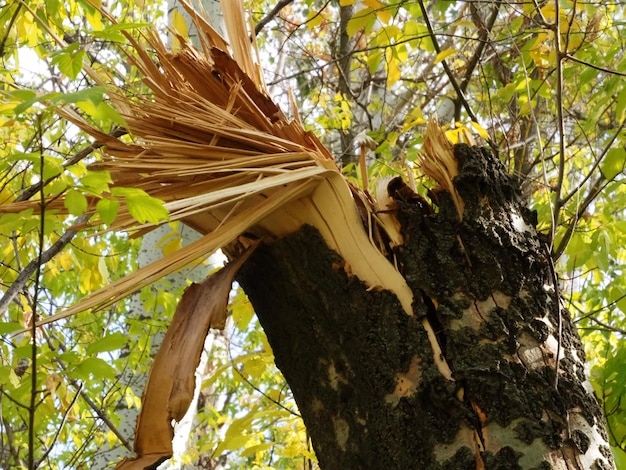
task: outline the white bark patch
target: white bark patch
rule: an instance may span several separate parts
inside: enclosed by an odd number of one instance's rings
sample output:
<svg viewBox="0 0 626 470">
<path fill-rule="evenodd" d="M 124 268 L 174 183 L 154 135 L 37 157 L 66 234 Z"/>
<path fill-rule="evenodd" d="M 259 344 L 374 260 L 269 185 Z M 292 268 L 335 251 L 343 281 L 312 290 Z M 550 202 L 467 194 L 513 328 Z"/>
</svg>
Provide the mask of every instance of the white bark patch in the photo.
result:
<svg viewBox="0 0 626 470">
<path fill-rule="evenodd" d="M 335 433 L 335 437 L 338 445 L 342 451 L 346 451 L 346 444 L 349 436 L 350 428 L 348 423 L 344 420 L 340 418 L 333 418 L 333 425 Z"/>
<path fill-rule="evenodd" d="M 413 356 L 407 372 L 405 373 L 401 372 L 396 375 L 396 386 L 393 392 L 385 396 L 385 402 L 389 404 L 393 407 L 396 407 L 399 402 L 400 398 L 412 396 L 417 390 L 421 382 L 422 374 L 420 366 L 421 361 L 418 356 Z"/>
<path fill-rule="evenodd" d="M 510 218 L 512 226 L 519 232 L 522 233 L 526 232 L 535 233 L 532 227 L 526 223 L 523 219 L 515 210 L 510 212 Z"/>
<path fill-rule="evenodd" d="M 550 334 L 544 343 L 544 347 L 545 351 L 552 354 L 555 360 L 559 351 L 559 343 L 556 337 Z M 563 348 L 560 348 L 560 356 L 559 360 L 563 358 L 564 354 Z"/>
<path fill-rule="evenodd" d="M 521 442 L 515 429 L 520 419 L 512 421 L 508 427 L 503 427 L 494 422 L 488 424 L 482 429 L 485 446 L 485 451 L 495 454 L 503 448 L 507 446 L 522 454 L 518 463 L 523 469 L 538 467 L 540 463 L 544 460 L 544 456 L 549 452 L 548 446 L 539 439 L 535 439 L 530 445 Z"/>
<path fill-rule="evenodd" d="M 527 333 L 523 333 L 520 337 L 519 341 L 521 345 L 518 351 L 518 356 L 524 367 L 530 370 L 534 370 L 548 366 L 553 368 L 556 364 L 556 351 L 552 352 L 551 347 L 545 344 L 541 344 L 533 337 Z"/>
<path fill-rule="evenodd" d="M 591 426 L 583 416 L 579 409 L 569 410 L 568 421 L 569 434 L 573 441 L 577 441 L 576 434 L 578 433 L 586 436 L 589 440 L 589 446 L 584 453 L 579 454 L 577 459 L 580 467 L 587 469 L 594 468 L 594 463 L 598 460 L 607 462 L 600 449 L 600 445 L 608 448 L 609 444 L 602 436 L 597 425 Z"/>
</svg>

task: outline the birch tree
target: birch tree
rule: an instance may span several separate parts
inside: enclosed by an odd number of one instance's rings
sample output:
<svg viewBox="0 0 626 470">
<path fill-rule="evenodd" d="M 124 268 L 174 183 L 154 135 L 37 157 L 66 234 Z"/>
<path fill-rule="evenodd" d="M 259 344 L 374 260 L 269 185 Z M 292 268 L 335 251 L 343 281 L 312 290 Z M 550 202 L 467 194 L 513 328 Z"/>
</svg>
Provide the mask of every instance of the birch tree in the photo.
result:
<svg viewBox="0 0 626 470">
<path fill-rule="evenodd" d="M 119 468 L 142 468 L 171 457 L 172 420 L 179 421 L 193 399 L 193 375 L 208 328 L 223 327 L 231 284 L 236 278 L 248 294 L 278 365 L 290 385 L 321 468 L 546 468 L 550 467 L 613 468 L 610 443 L 619 455 L 619 356 L 608 358 L 620 329 L 614 319 L 623 306 L 622 251 L 624 104 L 620 6 L 450 3 L 329 4 L 285 2 L 258 12 L 260 48 L 298 51 L 299 56 L 278 68 L 288 78 L 272 82 L 272 90 L 293 79 L 297 87 L 286 114 L 272 102 L 263 79 L 263 53 L 255 56 L 252 28 L 238 2 L 225 9 L 226 40 L 190 9 L 202 39 L 200 49 L 187 44 L 182 29 L 172 50 L 144 24 L 120 20 L 135 13 L 84 6 L 84 22 L 123 45 L 127 75 L 106 74 L 84 41 L 56 34 L 63 21 L 44 20 L 25 2 L 10 10 L 7 33 L 35 28 L 62 48 L 49 62 L 71 77 L 92 81 L 97 87 L 37 95 L 13 84 L 6 89 L 9 137 L 35 136 L 26 146 L 13 145 L 6 167 L 1 221 L 7 230 L 5 306 L 10 305 L 4 331 L 29 330 L 7 342 L 3 401 L 21 407 L 25 430 L 16 411 L 3 424 L 8 443 L 5 461 L 32 468 L 56 461 L 81 462 L 68 447 L 72 435 L 65 423 L 86 405 L 115 433 L 117 417 L 90 397 L 114 398 L 96 385 L 107 387 L 116 374 L 101 355 L 119 349 L 124 339 L 117 328 L 86 320 L 112 314 L 121 299 L 221 247 L 232 262 L 215 276 L 188 288 L 179 303 L 146 385 L 134 446 L 137 460 L 126 460 Z M 121 255 L 78 257 L 74 253 L 124 246 L 116 234 L 103 237 L 101 230 L 143 232 L 177 220 L 200 231 L 202 238 L 125 277 Z M 55 159 L 49 154 L 71 127 L 93 136 L 75 156 Z M 217 447 L 207 448 L 208 464 L 224 450 L 255 445 L 243 425 L 234 428 Z M 595 364 L 592 376 L 603 407 L 599 407 L 585 373 L 585 353 L 575 326 L 605 328 L 604 340 L 593 330 L 583 329 Z M 353 100 L 368 72 L 351 73 L 361 63 L 384 85 L 371 101 Z M 426 119 L 446 93 L 456 122 L 445 129 Z M 327 148 L 354 151 L 344 175 Z M 61 289 L 74 283 L 87 295 L 72 307 L 74 295 Z M 354 129 L 366 129 L 364 144 L 352 148 Z M 76 163 L 104 146 L 88 167 Z M 246 454 L 249 464 L 266 455 L 260 450 Z M 597 65 L 600 50 L 611 58 Z M 176 302 L 159 291 L 159 301 Z M 43 439 L 45 427 L 58 431 Z M 340 147 L 330 141 L 340 132 Z M 326 47 L 343 53 L 326 55 Z"/>
</svg>

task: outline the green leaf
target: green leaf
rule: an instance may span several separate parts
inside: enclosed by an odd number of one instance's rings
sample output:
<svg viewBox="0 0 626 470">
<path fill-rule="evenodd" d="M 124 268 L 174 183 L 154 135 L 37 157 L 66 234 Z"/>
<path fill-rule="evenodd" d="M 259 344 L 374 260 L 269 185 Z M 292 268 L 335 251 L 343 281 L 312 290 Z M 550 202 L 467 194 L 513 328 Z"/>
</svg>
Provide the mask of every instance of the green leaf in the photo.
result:
<svg viewBox="0 0 626 470">
<path fill-rule="evenodd" d="M 86 349 L 86 355 L 93 355 L 104 352 L 112 351 L 120 349 L 127 344 L 129 340 L 128 336 L 123 334 L 119 332 L 115 332 L 100 339 L 88 345 Z"/>
<path fill-rule="evenodd" d="M 103 198 L 98 201 L 96 208 L 100 217 L 105 224 L 110 225 L 115 219 L 117 215 L 119 208 L 120 204 L 117 199 L 109 198 Z"/>
<path fill-rule="evenodd" d="M 85 88 L 76 92 L 67 93 L 61 95 L 54 100 L 55 102 L 70 103 L 85 102 L 90 102 L 96 105 L 103 101 L 106 91 L 106 87 L 97 86 Z"/>
<path fill-rule="evenodd" d="M 13 332 L 22 329 L 22 327 L 19 323 L 15 322 L 0 322 L 0 335 L 5 335 Z"/>
<path fill-rule="evenodd" d="M 250 302 L 245 297 L 238 301 L 233 302 L 232 307 L 232 315 L 233 321 L 237 328 L 242 331 L 246 329 L 254 316 L 254 310 Z"/>
<path fill-rule="evenodd" d="M 43 167 L 43 176 L 44 180 L 55 177 L 59 175 L 63 172 L 63 168 L 62 164 L 63 160 L 57 157 L 44 156 Z M 41 162 L 37 161 L 37 166 L 39 166 Z"/>
<path fill-rule="evenodd" d="M 126 197 L 126 205 L 132 217 L 140 223 L 158 223 L 168 219 L 169 214 L 162 201 L 156 198 L 149 196 L 132 196 L 130 197 Z"/>
<path fill-rule="evenodd" d="M 625 117 L 626 105 L 626 87 L 623 87 L 621 91 L 618 95 L 616 101 L 616 118 L 618 122 L 623 121 Z"/>
<path fill-rule="evenodd" d="M 82 70 L 83 66 L 83 62 L 86 56 L 86 52 L 78 48 L 80 44 L 76 42 L 71 44 L 61 51 L 55 53 L 51 61 L 52 64 L 57 66 L 60 71 L 74 81 L 78 75 Z"/>
<path fill-rule="evenodd" d="M 21 103 L 16 106 L 13 111 L 16 114 L 21 114 L 27 110 L 33 105 L 39 102 L 54 99 L 62 95 L 61 93 L 56 92 L 52 93 L 37 96 L 37 95 L 25 100 Z"/>
<path fill-rule="evenodd" d="M 256 356 L 258 357 L 251 357 L 242 364 L 246 373 L 253 379 L 259 379 L 262 375 L 267 369 L 268 365 L 267 357 Z"/>
<path fill-rule="evenodd" d="M 107 362 L 100 358 L 93 357 L 83 360 L 72 372 L 73 375 L 84 380 L 92 376 L 96 379 L 114 379 L 116 376 L 116 370 Z"/>
<path fill-rule="evenodd" d="M 235 435 L 227 437 L 218 445 L 213 454 L 212 457 L 216 458 L 220 456 L 223 452 L 231 450 L 235 450 L 243 448 L 247 442 L 251 439 L 251 436 L 245 435 Z"/>
<path fill-rule="evenodd" d="M 376 16 L 374 12 L 371 8 L 365 8 L 354 15 L 349 21 L 346 27 L 346 31 L 349 36 L 353 36 L 363 29 L 368 31 L 374 23 L 376 19 Z"/>
<path fill-rule="evenodd" d="M 9 213 L 0 215 L 0 232 L 9 233 L 13 231 L 17 231 L 23 234 L 27 233 L 36 226 L 32 221 L 33 209 L 28 209 L 18 213 Z M 31 227 L 26 226 L 28 221 L 31 221 Z"/>
<path fill-rule="evenodd" d="M 72 351 L 68 352 L 62 353 L 58 355 L 58 359 L 68 364 L 73 364 L 80 361 L 81 356 L 76 352 Z"/>
<path fill-rule="evenodd" d="M 3 385 L 10 383 L 15 387 L 19 386 L 20 382 L 20 378 L 16 374 L 12 366 L 7 365 L 0 367 L 0 384 Z"/>
<path fill-rule="evenodd" d="M 149 195 L 144 191 L 142 189 L 130 187 L 121 187 L 117 186 L 110 189 L 113 196 L 120 197 L 130 198 L 135 197 L 144 197 Z"/>
<path fill-rule="evenodd" d="M 410 41 L 410 45 L 415 48 L 423 38 L 428 36 L 428 30 L 426 26 L 422 23 L 414 20 L 410 20 L 405 23 L 403 30 L 405 36 L 410 39 L 415 38 Z"/>
<path fill-rule="evenodd" d="M 87 208 L 88 204 L 87 198 L 80 192 L 73 189 L 69 189 L 65 195 L 64 204 L 70 214 L 77 216 L 84 214 Z"/>
<path fill-rule="evenodd" d="M 100 195 L 104 193 L 109 191 L 109 185 L 112 181 L 109 171 L 90 171 L 83 176 L 80 180 L 81 185 L 87 190 L 92 193 L 96 195 Z"/>
<path fill-rule="evenodd" d="M 126 126 L 125 120 L 123 118 L 117 111 L 108 104 L 104 102 L 95 103 L 92 101 L 80 101 L 75 104 L 87 114 L 93 118 L 99 120 L 111 122 L 122 126 Z"/>
<path fill-rule="evenodd" d="M 613 148 L 609 150 L 600 164 L 600 167 L 603 174 L 608 180 L 615 178 L 618 174 L 622 172 L 626 166 L 626 148 Z"/>
</svg>

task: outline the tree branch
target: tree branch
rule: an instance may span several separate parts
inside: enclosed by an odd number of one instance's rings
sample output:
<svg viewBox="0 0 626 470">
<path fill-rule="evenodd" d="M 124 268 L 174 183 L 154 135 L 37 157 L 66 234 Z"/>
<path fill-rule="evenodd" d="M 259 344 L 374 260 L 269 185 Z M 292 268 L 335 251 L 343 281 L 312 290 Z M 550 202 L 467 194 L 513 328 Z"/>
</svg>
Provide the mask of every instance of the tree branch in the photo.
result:
<svg viewBox="0 0 626 470">
<path fill-rule="evenodd" d="M 445 72 L 450 82 L 456 93 L 458 98 L 466 112 L 472 121 L 478 123 L 478 119 L 472 110 L 464 94 L 446 60 L 444 58 L 441 62 Z M 427 27 L 429 34 L 436 52 L 439 54 L 441 50 L 424 4 L 423 0 L 420 0 L 419 3 L 425 23 Z M 496 156 L 498 153 L 498 149 L 494 142 L 489 139 L 486 141 Z"/>
<path fill-rule="evenodd" d="M 619 71 L 610 69 L 597 65 L 591 63 L 578 58 L 568 53 L 566 53 L 564 57 L 568 59 L 581 64 L 600 71 L 610 74 L 626 77 L 626 73 L 620 72 Z"/>
<path fill-rule="evenodd" d="M 591 168 L 587 173 L 581 182 L 568 194 L 561 199 L 562 204 L 566 204 L 572 197 L 579 193 L 584 184 L 589 180 L 610 149 L 620 133 L 626 126 L 626 120 L 620 126 L 611 138 L 600 155 L 593 164 Z"/>
<path fill-rule="evenodd" d="M 88 156 L 94 151 L 102 147 L 105 144 L 96 141 L 86 147 L 64 162 L 62 166 L 65 168 L 77 163 Z M 42 186 L 45 186 L 56 179 L 60 175 L 55 175 L 44 181 L 39 181 L 25 190 L 18 196 L 14 202 L 19 202 L 28 200 L 38 192 L 39 192 Z M 111 131 L 108 135 L 117 138 L 129 133 L 126 129 L 118 127 Z M 0 307 L 0 313 L 2 310 Z"/>
<path fill-rule="evenodd" d="M 475 122 L 479 122 L 478 121 L 469 104 L 466 99 L 464 94 L 457 82 L 456 78 L 449 67 L 446 60 L 444 58 L 441 62 L 445 72 L 458 97 L 470 118 Z M 438 54 L 442 51 L 436 37 L 433 27 L 424 4 L 423 0 L 420 0 L 419 3 L 425 23 L 429 32 L 429 34 L 436 52 Z"/>
<path fill-rule="evenodd" d="M 557 182 L 554 190 L 555 194 L 555 202 L 553 207 L 550 237 L 553 245 L 563 203 L 561 197 L 565 175 L 565 130 L 563 106 L 563 58 L 566 56 L 562 49 L 560 30 L 560 5 L 559 0 L 555 0 L 555 10 L 557 13 L 555 16 L 555 22 L 552 28 L 554 36 L 556 53 L 556 90 L 557 124 L 559 135 L 559 149 L 558 172 Z"/>
<path fill-rule="evenodd" d="M 263 28 L 271 21 L 274 19 L 281 9 L 293 2 L 293 0 L 279 0 L 279 1 L 270 12 L 257 23 L 254 30 L 256 36 L 258 35 Z"/>
<path fill-rule="evenodd" d="M 61 422 L 56 431 L 51 442 L 48 446 L 48 449 L 44 453 L 42 457 L 38 460 L 37 465 L 38 466 L 46 459 L 54 447 L 54 446 L 67 419 L 69 413 L 74 405 L 82 390 L 82 384 L 80 384 L 78 389 L 68 406 L 63 414 Z"/>
<path fill-rule="evenodd" d="M 6 32 L 0 43 L 0 58 L 4 57 L 6 44 L 12 28 L 23 5 L 19 4 L 16 8 L 9 22 L 5 27 Z"/>
<path fill-rule="evenodd" d="M 31 335 L 31 380 L 30 401 L 28 411 L 28 470 L 36 470 L 38 463 L 35 457 L 35 432 L 34 428 L 37 406 L 36 400 L 38 392 L 37 363 L 38 356 L 37 337 L 37 307 L 40 284 L 42 259 L 44 246 L 45 234 L 44 230 L 46 202 L 45 201 L 44 187 L 42 184 L 39 189 L 40 201 L 40 220 L 38 242 L 37 258 L 28 264 L 33 266 L 33 270 L 35 274 L 33 299 L 31 308 L 32 314 L 30 319 L 31 325 L 30 331 Z M 41 120 L 37 119 L 37 134 L 39 138 L 40 181 L 43 181 L 44 167 L 44 155 L 42 145 Z"/>
<path fill-rule="evenodd" d="M 78 231 L 74 229 L 68 229 L 60 238 L 45 251 L 40 253 L 40 256 L 30 262 L 18 275 L 16 279 L 13 283 L 7 290 L 4 295 L 0 300 L 0 313 L 4 312 L 12 301 L 24 287 L 34 272 L 42 265 L 46 263 L 62 250 L 65 246 L 69 244 Z M 77 219 L 77 224 L 87 221 L 90 216 L 84 215 Z"/>
<path fill-rule="evenodd" d="M 486 25 L 482 23 L 482 19 L 477 18 L 481 22 L 475 25 L 479 28 L 478 46 L 468 63 L 465 74 L 460 85 L 460 89 L 464 92 L 467 90 L 471 77 L 483 54 L 485 48 L 488 43 L 488 37 L 495 24 L 502 2 L 498 1 L 493 8 L 492 13 Z M 473 4 L 470 4 L 470 8 L 475 8 Z"/>
<path fill-rule="evenodd" d="M 571 238 L 580 218 L 598 195 L 610 181 L 606 181 L 605 177 L 601 174 L 599 178 L 594 183 L 590 189 L 589 193 L 585 199 L 580 205 L 574 215 L 572 220 L 567 227 L 566 231 L 558 246 L 554 251 L 553 259 L 556 262 L 564 252 Z M 554 238 L 551 242 L 554 243 Z"/>
</svg>

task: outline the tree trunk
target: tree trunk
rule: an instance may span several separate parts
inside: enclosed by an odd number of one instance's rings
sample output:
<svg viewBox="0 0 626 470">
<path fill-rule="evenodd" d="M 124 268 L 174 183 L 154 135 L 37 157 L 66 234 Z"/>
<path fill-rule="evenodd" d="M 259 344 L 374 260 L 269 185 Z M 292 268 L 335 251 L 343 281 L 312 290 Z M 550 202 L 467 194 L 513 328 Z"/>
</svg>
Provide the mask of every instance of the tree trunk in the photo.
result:
<svg viewBox="0 0 626 470">
<path fill-rule="evenodd" d="M 562 309 L 548 250 L 535 231 L 535 214 L 519 204 L 519 190 L 502 165 L 485 150 L 458 144 L 454 149 L 460 172 L 454 183 L 466 206 L 461 223 L 449 194 L 441 190 L 432 196 L 439 208 L 435 214 L 405 187 L 390 185 L 390 194 L 397 202 L 396 216 L 401 224 L 405 244 L 394 249 L 396 260 L 414 294 L 414 316 L 407 315 L 391 292 L 367 290 L 338 255 L 329 249 L 315 228 L 304 227 L 290 236 L 259 248 L 241 271 L 238 279 L 249 295 L 273 349 L 277 363 L 292 389 L 323 469 L 614 469 L 601 410 L 585 377 L 583 348 L 566 310 Z M 436 340 L 428 336 L 421 319 L 427 319 L 435 331 Z M 441 348 L 442 358 L 433 355 L 433 342 Z M 450 367 L 452 377 L 445 378 L 443 363 Z"/>
</svg>

